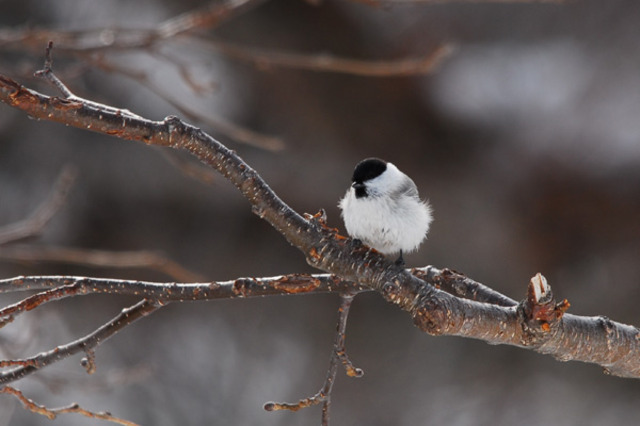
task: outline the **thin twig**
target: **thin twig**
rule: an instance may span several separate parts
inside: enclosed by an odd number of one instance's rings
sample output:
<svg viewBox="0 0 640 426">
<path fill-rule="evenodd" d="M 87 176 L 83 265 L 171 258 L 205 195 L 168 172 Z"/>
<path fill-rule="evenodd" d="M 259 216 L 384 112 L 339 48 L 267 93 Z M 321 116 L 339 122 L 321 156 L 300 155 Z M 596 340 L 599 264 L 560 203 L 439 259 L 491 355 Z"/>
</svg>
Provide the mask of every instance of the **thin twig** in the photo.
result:
<svg viewBox="0 0 640 426">
<path fill-rule="evenodd" d="M 189 66 L 193 64 L 190 62 L 185 62 L 184 59 L 176 57 L 174 55 L 159 49 L 153 49 L 148 53 L 164 63 L 174 66 L 185 84 L 189 87 L 190 91 L 195 95 L 201 97 L 207 95 L 211 95 L 219 89 L 220 84 L 212 78 L 212 80 L 203 84 L 197 81 L 196 78 L 190 70 Z M 106 62 L 105 54 L 100 56 L 96 56 L 100 62 Z M 150 79 L 146 73 L 141 73 L 140 78 Z"/>
<path fill-rule="evenodd" d="M 107 72 L 111 72 L 120 74 L 130 78 L 148 89 L 163 100 L 172 106 L 183 115 L 191 120 L 200 122 L 209 126 L 217 132 L 228 137 L 237 142 L 264 149 L 273 151 L 277 151 L 283 149 L 285 145 L 282 139 L 275 136 L 267 135 L 245 128 L 210 112 L 203 114 L 192 108 L 185 105 L 174 98 L 169 92 L 158 85 L 152 82 L 146 74 L 133 71 L 120 66 L 108 62 L 103 58 L 91 61 L 95 66 L 100 68 Z"/>
<path fill-rule="evenodd" d="M 362 370 L 353 366 L 346 354 L 345 346 L 346 328 L 349 312 L 355 294 L 350 293 L 348 294 L 341 294 L 341 304 L 339 308 L 339 317 L 329 366 L 325 380 L 322 387 L 314 396 L 300 400 L 296 403 L 287 403 L 269 402 L 265 404 L 263 408 L 267 411 L 289 410 L 294 412 L 304 408 L 320 404 L 322 403 L 322 426 L 329 426 L 331 397 L 333 386 L 335 382 L 338 366 L 340 363 L 344 366 L 349 377 L 360 377 L 364 374 Z"/>
<path fill-rule="evenodd" d="M 0 45 L 4 47 L 17 46 L 23 53 L 25 48 L 39 49 L 50 40 L 56 40 L 57 49 L 64 52 L 74 54 L 82 54 L 106 51 L 120 51 L 142 49 L 147 49 L 158 43 L 177 38 L 199 29 L 213 28 L 265 2 L 265 0 L 228 0 L 223 2 L 213 1 L 202 7 L 196 8 L 177 16 L 172 17 L 149 28 L 127 28 L 112 26 L 86 30 L 76 30 L 66 31 L 25 27 L 17 29 L 1 29 L 0 34 Z"/>
<path fill-rule="evenodd" d="M 422 57 L 408 58 L 393 60 L 361 60 L 345 58 L 322 54 L 304 54 L 252 48 L 241 45 L 200 37 L 203 46 L 209 49 L 234 59 L 252 63 L 261 69 L 268 69 L 280 67 L 299 69 L 318 72 L 328 72 L 346 74 L 368 77 L 391 77 L 428 74 L 434 71 L 447 58 L 456 50 L 452 44 L 442 44 L 432 52 Z"/>
<path fill-rule="evenodd" d="M 122 310 L 120 314 L 91 333 L 77 340 L 41 353 L 33 357 L 21 360 L 5 361 L 6 365 L 18 365 L 18 367 L 7 371 L 0 372 L 0 384 L 6 384 L 20 379 L 35 372 L 41 368 L 66 358 L 77 353 L 91 350 L 103 343 L 109 338 L 125 327 L 131 324 L 141 318 L 148 315 L 163 306 L 156 302 L 146 299 L 144 299 L 136 304 L 128 308 Z"/>
<path fill-rule="evenodd" d="M 213 1 L 203 7 L 189 11 L 165 21 L 158 26 L 157 34 L 163 39 L 172 38 L 185 33 L 198 29 L 211 28 L 219 25 L 223 22 L 229 19 L 247 11 L 257 6 L 267 0 L 227 0 L 223 2 Z"/>
<path fill-rule="evenodd" d="M 159 271 L 181 282 L 197 282 L 204 281 L 204 277 L 187 269 L 176 262 L 157 252 L 141 250 L 137 251 L 114 251 L 90 249 L 48 246 L 44 247 L 32 245 L 12 245 L 3 248 L 0 252 L 0 259 L 22 262 L 51 262 L 73 264 L 95 267 L 122 268 L 146 268 Z"/>
<path fill-rule="evenodd" d="M 84 105 L 104 111 L 106 113 L 111 113 L 132 119 L 142 119 L 142 117 L 133 113 L 126 109 L 122 109 L 85 99 L 75 95 L 54 73 L 52 69 L 53 59 L 52 60 L 53 41 L 50 40 L 45 50 L 45 63 L 43 69 L 35 72 L 34 76 L 44 78 L 60 91 L 63 95 L 65 100 L 72 107 L 76 105 Z"/>
<path fill-rule="evenodd" d="M 34 76 L 38 77 L 42 77 L 46 79 L 58 89 L 66 98 L 71 99 L 75 98 L 75 96 L 61 80 L 53 73 L 52 68 L 53 61 L 52 58 L 53 41 L 49 41 L 47 46 L 45 50 L 45 61 L 43 69 L 35 72 Z"/>
<path fill-rule="evenodd" d="M 115 417 L 109 413 L 103 412 L 93 412 L 83 409 L 76 402 L 66 407 L 54 408 L 48 408 L 42 405 L 36 403 L 32 400 L 28 398 L 18 389 L 8 386 L 4 386 L 0 389 L 0 393 L 6 393 L 14 396 L 22 403 L 25 408 L 34 413 L 42 415 L 46 417 L 50 420 L 56 419 L 58 415 L 68 413 L 76 413 L 94 419 L 110 421 L 110 422 L 126 426 L 137 426 L 137 424 L 133 422 Z"/>
<path fill-rule="evenodd" d="M 346 330 L 349 311 L 354 298 L 357 293 L 351 293 L 347 294 L 341 294 L 341 305 L 339 309 L 339 318 L 337 327 L 336 338 L 334 344 L 334 353 L 337 359 L 345 369 L 347 376 L 352 377 L 361 377 L 365 374 L 363 370 L 353 365 L 347 354 L 345 345 L 346 341 Z"/>
<path fill-rule="evenodd" d="M 277 50 L 266 50 L 220 40 L 194 31 L 199 28 L 215 26 L 224 20 L 259 4 L 265 0 L 246 0 L 242 1 L 229 1 L 221 7 L 215 3 L 202 9 L 197 9 L 158 24 L 157 29 L 134 29 L 111 27 L 80 31 L 59 31 L 30 28 L 17 30 L 5 30 L 0 33 L 0 43 L 8 44 L 18 44 L 22 50 L 25 46 L 38 47 L 55 38 L 59 51 L 69 54 L 74 54 L 84 61 L 93 61 L 89 53 L 102 54 L 107 52 L 144 50 L 152 53 L 154 48 L 170 40 L 188 42 L 197 41 L 202 48 L 234 59 L 255 64 L 262 69 L 282 67 L 321 72 L 329 72 L 372 77 L 384 77 L 428 74 L 435 70 L 454 50 L 454 46 L 449 43 L 443 44 L 428 54 L 416 57 L 386 60 L 362 60 L 340 57 L 329 54 L 312 54 L 296 53 Z M 187 69 L 176 63 L 180 73 L 189 85 L 188 73 L 183 72 Z M 38 74 L 46 74 L 46 67 Z"/>
</svg>

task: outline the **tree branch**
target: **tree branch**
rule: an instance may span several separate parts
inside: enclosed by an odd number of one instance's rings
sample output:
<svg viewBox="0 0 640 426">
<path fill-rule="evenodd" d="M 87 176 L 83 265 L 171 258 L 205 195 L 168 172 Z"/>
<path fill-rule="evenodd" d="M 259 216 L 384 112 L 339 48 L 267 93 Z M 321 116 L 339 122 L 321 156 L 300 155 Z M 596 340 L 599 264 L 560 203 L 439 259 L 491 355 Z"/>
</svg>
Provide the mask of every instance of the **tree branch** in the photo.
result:
<svg viewBox="0 0 640 426">
<path fill-rule="evenodd" d="M 9 386 L 0 387 L 0 393 L 4 393 L 13 395 L 22 403 L 25 408 L 34 413 L 43 415 L 50 420 L 56 419 L 58 415 L 68 413 L 77 413 L 93 419 L 105 420 L 126 426 L 137 426 L 137 424 L 129 421 L 112 416 L 111 414 L 102 412 L 96 413 L 81 408 L 78 404 L 74 403 L 66 407 L 56 408 L 48 408 L 42 405 L 40 405 L 28 398 L 19 390 Z"/>
<path fill-rule="evenodd" d="M 147 268 L 161 272 L 174 279 L 184 282 L 203 281 L 202 275 L 190 271 L 178 263 L 157 252 L 145 250 L 129 251 L 115 251 L 91 249 L 49 246 L 43 247 L 32 245 L 11 245 L 2 248 L 0 252 L 0 259 L 24 262 L 54 262 L 96 267 L 121 268 Z"/>
<path fill-rule="evenodd" d="M 66 166 L 60 173 L 47 199 L 27 218 L 21 221 L 0 227 L 0 246 L 39 234 L 62 206 L 66 200 L 69 192 L 75 180 L 76 170 L 70 166 Z"/>
<path fill-rule="evenodd" d="M 309 264 L 360 285 L 377 291 L 386 299 L 408 312 L 421 330 L 436 335 L 454 335 L 479 339 L 491 343 L 508 344 L 551 355 L 563 361 L 575 360 L 599 364 L 609 373 L 625 377 L 640 378 L 640 332 L 634 327 L 614 322 L 604 317 L 580 317 L 564 313 L 570 305 L 567 301 L 556 302 L 550 287 L 541 275 L 536 275 L 530 282 L 526 299 L 518 304 L 508 298 L 458 274 L 433 268 L 408 272 L 398 267 L 378 253 L 350 239 L 343 237 L 326 225 L 324 214 L 301 216 L 282 201 L 258 174 L 233 152 L 202 131 L 172 116 L 160 121 L 152 121 L 126 111 L 79 98 L 58 85 L 65 98 L 49 97 L 24 87 L 4 76 L 0 76 L 0 100 L 33 116 L 134 141 L 186 150 L 216 170 L 233 183 L 251 204 L 253 212 L 267 221 L 293 245 L 303 252 Z M 6 362 L 17 367 L 0 375 L 0 384 L 16 380 L 66 356 L 82 351 L 88 354 L 85 364 L 89 370 L 93 370 L 92 351 L 95 346 L 131 322 L 158 309 L 160 304 L 190 296 L 199 298 L 200 286 L 172 284 L 161 288 L 140 284 L 138 290 L 146 299 L 126 310 L 111 321 L 84 338 L 29 359 Z M 66 283 L 63 287 L 46 291 L 5 309 L 3 315 L 10 318 L 27 309 L 72 293 L 79 294 L 83 284 Z M 24 278 L 20 288 L 43 288 L 42 280 L 29 283 L 29 278 Z M 43 74 L 49 76 L 51 65 L 48 60 Z M 227 285 L 225 291 L 233 293 L 234 285 Z M 158 291 L 162 293 L 162 298 L 149 295 Z M 215 285 L 211 291 L 224 291 Z M 19 285 L 17 280 L 8 287 Z"/>
<path fill-rule="evenodd" d="M 30 358 L 18 360 L 3 361 L 2 367 L 17 365 L 17 367 L 8 371 L 4 371 L 0 373 L 0 384 L 6 384 L 20 379 L 44 367 L 78 353 L 83 352 L 87 353 L 89 361 L 91 358 L 91 351 L 97 346 L 102 343 L 115 334 L 124 327 L 153 312 L 163 305 L 147 299 L 144 299 L 136 304 L 128 308 L 122 310 L 121 313 L 108 322 L 91 333 L 73 342 L 59 346 L 53 349 Z"/>
<path fill-rule="evenodd" d="M 392 77 L 427 74 L 433 72 L 446 59 L 454 52 L 455 48 L 452 44 L 442 44 L 429 54 L 418 57 L 393 60 L 360 60 L 324 54 L 307 54 L 259 49 L 208 38 L 200 37 L 202 46 L 214 52 L 220 53 L 230 58 L 254 64 L 259 68 L 266 69 L 280 67 L 298 69 L 317 72 L 328 72 L 367 77 Z"/>
<path fill-rule="evenodd" d="M 105 71 L 120 74 L 132 79 L 141 85 L 147 88 L 182 114 L 192 120 L 196 120 L 211 127 L 221 134 L 225 135 L 238 142 L 268 150 L 275 151 L 283 149 L 285 145 L 282 139 L 275 136 L 262 134 L 245 128 L 223 118 L 209 111 L 205 114 L 176 100 L 166 89 L 157 84 L 153 83 L 147 74 L 132 71 L 123 67 L 110 63 L 103 58 L 89 59 L 89 63 Z"/>
<path fill-rule="evenodd" d="M 302 251 L 310 265 L 378 291 L 386 299 L 410 313 L 420 330 L 436 335 L 454 335 L 481 339 L 493 344 L 508 344 L 532 349 L 565 360 L 576 360 L 601 364 L 609 373 L 626 377 L 640 377 L 640 341 L 637 328 L 613 322 L 607 319 L 559 314 L 554 321 L 542 323 L 530 315 L 524 305 L 512 306 L 500 306 L 511 302 L 504 300 L 499 304 L 483 303 L 454 296 L 427 283 L 448 281 L 439 269 L 431 268 L 421 279 L 400 268 L 375 251 L 342 236 L 325 224 L 323 215 L 302 217 L 277 196 L 255 170 L 250 167 L 235 153 L 201 130 L 182 121 L 176 117 L 168 117 L 161 121 L 149 120 L 128 112 L 75 97 L 71 99 L 50 97 L 24 87 L 4 76 L 0 76 L 0 100 L 34 117 L 53 121 L 129 140 L 186 150 L 220 173 L 235 185 L 250 203 L 254 213 L 267 221 L 293 245 Z"/>
<path fill-rule="evenodd" d="M 516 306 L 518 302 L 496 291 L 461 274 L 446 268 L 439 272 L 434 274 L 435 269 L 430 266 L 425 267 L 414 268 L 409 271 L 418 278 L 427 282 L 435 287 L 453 295 L 462 298 L 505 307 Z"/>
<path fill-rule="evenodd" d="M 339 362 L 343 365 L 349 377 L 360 377 L 364 374 L 362 370 L 353 366 L 346 353 L 345 346 L 346 332 L 346 328 L 349 312 L 355 293 L 341 294 L 341 304 L 339 308 L 339 316 L 330 363 L 325 380 L 322 387 L 314 396 L 300 400 L 296 403 L 285 403 L 269 402 L 264 405 L 265 411 L 273 411 L 284 410 L 295 411 L 315 405 L 322 404 L 322 426 L 329 426 L 331 397 L 333 386 L 335 382 Z"/>
<path fill-rule="evenodd" d="M 152 300 L 160 300 L 164 303 L 173 302 L 205 301 L 209 300 L 297 294 L 336 292 L 356 293 L 369 290 L 367 288 L 350 281 L 346 281 L 334 275 L 324 274 L 313 275 L 303 274 L 292 274 L 277 277 L 259 278 L 241 278 L 231 281 L 186 284 L 170 283 L 160 283 L 140 281 L 64 276 L 41 276 L 19 277 L 0 280 L 0 293 L 36 290 L 44 290 L 43 292 L 30 296 L 18 302 L 0 309 L 0 328 L 12 321 L 17 315 L 34 309 L 48 302 L 74 296 L 93 294 L 106 294 L 133 295 Z"/>
<path fill-rule="evenodd" d="M 184 267 L 159 253 L 148 251 L 112 251 L 48 246 L 42 247 L 31 244 L 16 245 L 10 243 L 35 236 L 41 233 L 45 227 L 66 201 L 77 174 L 74 167 L 67 165 L 60 173 L 53 186 L 47 199 L 26 219 L 0 227 L 0 259 L 27 262 L 55 262 L 72 263 L 93 266 L 120 268 L 150 268 L 164 273 L 178 280 L 186 282 L 204 280 L 201 276 L 188 270 Z M 61 85 L 67 90 L 62 83 L 56 78 L 53 83 Z"/>
<path fill-rule="evenodd" d="M 120 50 L 146 49 L 154 45 L 199 29 L 213 28 L 228 20 L 265 2 L 265 0 L 226 0 L 222 2 L 212 1 L 203 7 L 197 8 L 159 23 L 152 28 L 143 29 L 114 27 L 72 31 L 61 31 L 35 28 L 7 29 L 0 31 L 0 46 L 18 45 L 22 51 L 25 47 L 38 50 L 50 40 L 56 40 L 59 50 L 68 53 L 79 53 Z"/>
</svg>

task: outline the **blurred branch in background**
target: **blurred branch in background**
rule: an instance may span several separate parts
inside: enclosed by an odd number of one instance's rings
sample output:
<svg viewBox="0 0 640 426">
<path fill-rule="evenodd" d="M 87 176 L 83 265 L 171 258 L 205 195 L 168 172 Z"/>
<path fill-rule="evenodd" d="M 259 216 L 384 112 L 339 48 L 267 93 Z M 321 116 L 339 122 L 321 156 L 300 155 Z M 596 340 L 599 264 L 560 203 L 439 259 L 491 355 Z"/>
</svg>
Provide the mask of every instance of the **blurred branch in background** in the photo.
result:
<svg viewBox="0 0 640 426">
<path fill-rule="evenodd" d="M 284 148 L 284 142 L 279 138 L 258 133 L 242 127 L 231 122 L 208 111 L 206 113 L 198 111 L 176 99 L 164 89 L 152 81 L 146 73 L 142 72 L 135 72 L 118 65 L 109 62 L 102 55 L 90 61 L 95 67 L 105 71 L 125 76 L 135 81 L 142 86 L 147 88 L 182 114 L 192 120 L 203 123 L 219 131 L 237 142 L 268 150 L 276 151 Z M 190 83 L 195 93 L 202 94 L 202 90 Z M 185 78 L 185 81 L 192 82 L 192 78 Z M 186 75 L 186 70 L 181 74 Z"/>
<path fill-rule="evenodd" d="M 67 166 L 62 171 L 53 186 L 47 199 L 27 218 L 18 222 L 0 227 L 0 260 L 25 263 L 52 262 L 98 267 L 121 268 L 146 268 L 159 271 L 180 281 L 202 281 L 204 277 L 190 271 L 159 253 L 148 251 L 117 251 L 97 250 L 67 247 L 41 246 L 30 243 L 16 244 L 17 241 L 38 236 L 58 211 L 64 206 L 77 175 L 73 167 Z"/>
<path fill-rule="evenodd" d="M 30 216 L 23 220 L 18 222 L 0 227 L 0 246 L 31 237 L 34 237 L 41 233 L 48 223 L 64 204 L 76 178 L 76 172 L 73 167 L 67 166 L 61 172 L 53 186 L 48 197 Z"/>
<path fill-rule="evenodd" d="M 34 52 L 39 50 L 51 40 L 55 40 L 57 49 L 62 53 L 80 55 L 104 50 L 117 51 L 141 49 L 145 50 L 154 46 L 159 43 L 198 29 L 208 29 L 216 27 L 228 19 L 235 17 L 237 13 L 242 13 L 266 0 L 229 0 L 222 2 L 212 2 L 208 5 L 177 16 L 160 23 L 154 28 L 149 29 L 112 27 L 87 30 L 65 31 L 32 28 L 12 29 L 4 29 L 0 31 L 0 47 L 6 49 L 10 48 L 20 50 L 27 49 Z"/>
<path fill-rule="evenodd" d="M 148 89 L 187 118 L 203 123 L 235 141 L 270 150 L 278 150 L 284 148 L 284 142 L 278 137 L 260 134 L 221 117 L 209 110 L 202 112 L 189 106 L 151 79 L 150 70 L 124 68 L 109 57 L 128 52 L 160 58 L 166 64 L 173 65 L 184 82 L 195 96 L 210 95 L 215 84 L 198 82 L 190 70 L 195 64 L 173 56 L 170 51 L 188 46 L 195 47 L 236 60 L 250 63 L 263 71 L 279 67 L 321 72 L 343 73 L 357 76 L 384 77 L 420 75 L 432 72 L 453 52 L 453 45 L 444 43 L 424 56 L 391 60 L 359 60 L 324 54 L 295 53 L 261 49 L 223 41 L 201 30 L 213 30 L 227 20 L 231 20 L 265 2 L 265 0 L 230 0 L 223 2 L 214 2 L 165 21 L 150 29 L 113 27 L 74 31 L 34 28 L 0 29 L 0 50 L 16 50 L 23 54 L 30 52 L 35 54 L 52 39 L 56 44 L 56 49 L 61 58 L 70 57 L 79 62 L 74 68 L 76 73 L 96 69 L 125 76 Z M 18 71 L 4 66 L 4 72 L 15 75 Z"/>
<path fill-rule="evenodd" d="M 433 72 L 440 64 L 454 52 L 454 45 L 444 43 L 428 54 L 420 57 L 381 61 L 361 60 L 337 57 L 329 54 L 304 54 L 257 49 L 214 40 L 208 38 L 200 40 L 209 50 L 223 54 L 231 58 L 248 62 L 254 64 L 258 69 L 269 70 L 279 67 L 290 68 L 310 71 L 339 73 L 367 77 L 394 77 L 416 75 L 421 75 Z"/>
<path fill-rule="evenodd" d="M 141 250 L 137 251 L 114 251 L 65 247 L 26 245 L 10 245 L 0 248 L 0 259 L 7 261 L 27 263 L 52 262 L 56 263 L 73 264 L 84 266 L 125 269 L 132 268 L 145 268 L 161 272 L 166 275 L 182 282 L 191 282 L 204 281 L 204 276 L 190 271 L 176 262 L 157 252 Z"/>
</svg>

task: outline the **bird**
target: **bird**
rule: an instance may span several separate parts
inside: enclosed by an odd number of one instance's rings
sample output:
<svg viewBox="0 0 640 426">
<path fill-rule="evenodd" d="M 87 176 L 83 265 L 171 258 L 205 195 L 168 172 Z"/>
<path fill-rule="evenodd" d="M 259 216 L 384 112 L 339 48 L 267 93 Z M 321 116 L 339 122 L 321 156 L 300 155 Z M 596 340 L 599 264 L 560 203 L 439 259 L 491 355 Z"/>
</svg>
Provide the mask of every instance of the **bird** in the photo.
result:
<svg viewBox="0 0 640 426">
<path fill-rule="evenodd" d="M 385 255 L 399 254 L 395 264 L 404 265 L 403 255 L 417 250 L 426 237 L 433 219 L 431 207 L 428 202 L 420 200 L 417 188 L 413 180 L 397 168 L 393 163 L 374 157 L 361 160 L 354 169 L 350 186 L 338 205 L 349 236 L 363 243 Z"/>
</svg>

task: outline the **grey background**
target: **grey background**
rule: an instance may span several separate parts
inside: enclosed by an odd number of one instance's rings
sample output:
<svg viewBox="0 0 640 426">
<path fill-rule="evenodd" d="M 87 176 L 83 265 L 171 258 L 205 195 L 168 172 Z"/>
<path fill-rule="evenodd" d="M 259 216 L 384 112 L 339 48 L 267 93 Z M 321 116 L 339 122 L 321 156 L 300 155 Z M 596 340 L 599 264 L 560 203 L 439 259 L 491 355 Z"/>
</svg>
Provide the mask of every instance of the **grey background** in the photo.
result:
<svg viewBox="0 0 640 426">
<path fill-rule="evenodd" d="M 218 39 L 258 48 L 378 60 L 424 55 L 443 42 L 455 43 L 456 52 L 432 75 L 378 78 L 280 68 L 262 69 L 201 48 L 187 41 L 163 46 L 201 80 L 216 82 L 215 93 L 200 97 L 189 91 L 172 63 L 141 52 L 117 54 L 110 59 L 123 67 L 144 71 L 176 99 L 205 115 L 210 112 L 258 132 L 282 137 L 286 148 L 275 153 L 237 143 L 196 120 L 256 168 L 282 198 L 300 213 L 326 209 L 330 224 L 343 229 L 337 206 L 356 162 L 371 155 L 387 158 L 411 176 L 435 209 L 435 220 L 426 245 L 407 259 L 408 264 L 455 268 L 517 300 L 524 297 L 529 277 L 542 271 L 559 298 L 568 298 L 574 315 L 605 315 L 622 322 L 639 325 L 640 269 L 640 4 L 633 1 L 576 1 L 565 4 L 406 4 L 378 7 L 343 1 L 327 1 L 317 6 L 295 0 L 267 2 L 207 33 Z M 293 401 L 316 393 L 324 377 L 339 304 L 335 294 L 172 305 L 124 330 L 97 350 L 97 373 L 88 377 L 75 356 L 15 385 L 49 408 L 76 401 L 89 410 L 104 410 L 144 425 L 299 425 L 320 424 L 320 408 L 271 413 L 261 410 L 265 401 Z M 247 202 L 222 177 L 210 186 L 184 176 L 153 148 L 36 120 L 0 104 L 0 225 L 24 219 L 45 197 L 64 164 L 75 164 L 80 175 L 68 202 L 35 244 L 119 250 L 156 249 L 210 280 L 311 271 L 301 254 L 250 212 Z M 636 425 L 640 383 L 604 375 L 597 366 L 562 362 L 527 351 L 450 337 L 433 338 L 417 330 L 406 315 L 372 293 L 355 299 L 346 346 L 354 363 L 366 371 L 362 379 L 337 378 L 331 414 L 335 425 Z M 171 16 L 198 6 L 199 2 L 43 1 L 0 1 L 0 31 L 30 27 L 69 30 L 121 27 L 151 28 Z M 29 356 L 86 334 L 136 299 L 99 295 L 58 302 L 27 314 L 0 332 L 2 356 Z M 56 71 L 77 94 L 155 119 L 182 113 L 127 76 L 82 66 L 82 57 L 54 53 Z M 47 263 L 23 264 L 0 260 L 0 277 L 33 274 L 68 274 L 170 281 L 164 274 L 143 269 L 116 270 Z M 53 95 L 53 89 L 29 76 L 42 66 L 42 46 L 22 47 L 0 42 L 0 72 Z M 7 395 L 0 397 L 0 425 L 45 425 L 50 421 L 25 411 Z M 53 424 L 78 425 L 104 423 L 66 414 Z M 16 299 L 13 295 L 0 297 L 4 305 Z"/>
</svg>

